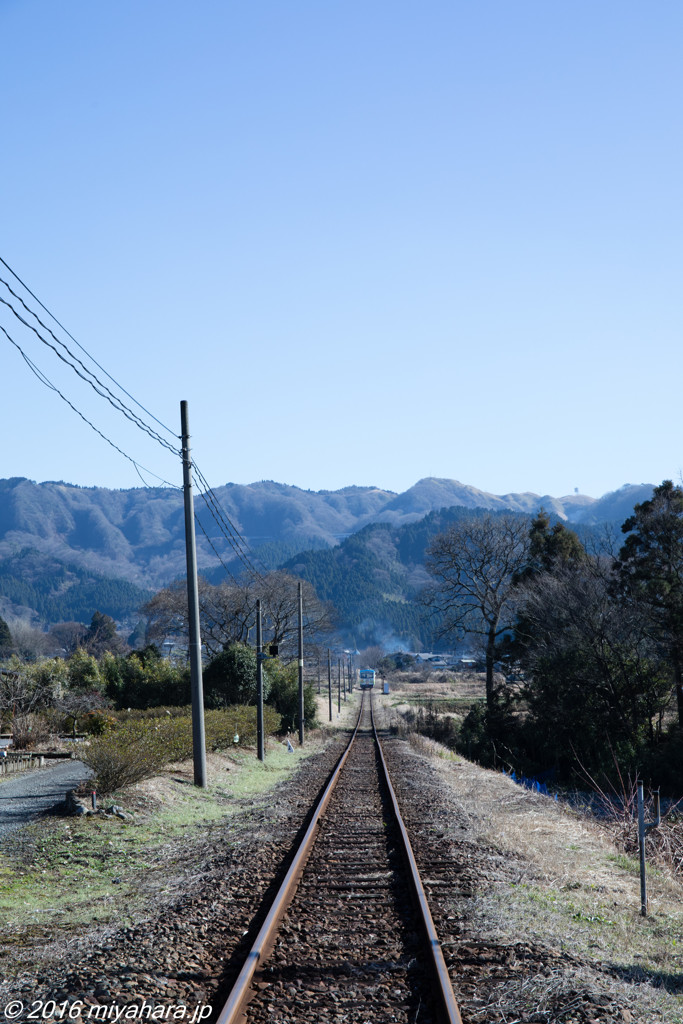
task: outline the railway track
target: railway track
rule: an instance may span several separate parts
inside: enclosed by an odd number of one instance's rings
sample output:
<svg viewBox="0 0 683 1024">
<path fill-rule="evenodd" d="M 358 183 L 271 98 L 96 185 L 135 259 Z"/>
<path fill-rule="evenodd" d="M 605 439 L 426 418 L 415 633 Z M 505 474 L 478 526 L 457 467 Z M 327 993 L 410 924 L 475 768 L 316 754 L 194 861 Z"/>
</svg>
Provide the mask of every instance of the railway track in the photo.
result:
<svg viewBox="0 0 683 1024">
<path fill-rule="evenodd" d="M 356 730 L 323 795 L 306 834 L 223 1009 L 216 1018 L 217 1024 L 248 1024 L 341 1021 L 353 1024 L 404 1022 L 462 1024 L 407 835 L 390 782 L 374 726 L 371 693 L 364 694 Z"/>
</svg>

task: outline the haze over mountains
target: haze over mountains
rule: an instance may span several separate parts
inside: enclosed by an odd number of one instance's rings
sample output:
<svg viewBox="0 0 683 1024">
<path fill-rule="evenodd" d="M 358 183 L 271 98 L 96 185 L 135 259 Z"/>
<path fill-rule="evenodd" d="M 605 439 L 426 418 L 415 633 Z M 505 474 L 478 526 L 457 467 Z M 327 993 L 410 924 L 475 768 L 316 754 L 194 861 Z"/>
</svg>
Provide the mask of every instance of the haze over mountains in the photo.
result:
<svg viewBox="0 0 683 1024">
<path fill-rule="evenodd" d="M 230 483 L 215 489 L 217 498 L 236 529 L 270 569 L 305 549 L 331 546 L 372 523 L 387 523 L 397 527 L 419 520 L 431 512 L 456 506 L 533 513 L 541 507 L 571 523 L 593 524 L 605 521 L 624 521 L 636 503 L 647 499 L 652 494 L 652 484 L 627 485 L 598 499 L 574 493 L 560 498 L 526 492 L 496 496 L 455 480 L 424 478 L 400 495 L 374 487 L 348 487 L 335 491 L 311 491 L 270 481 L 242 485 Z M 56 562 L 127 581 L 145 589 L 155 589 L 185 573 L 184 526 L 182 492 L 170 488 L 117 490 L 78 487 L 61 482 L 36 483 L 25 478 L 0 479 L 0 565 L 10 557 L 15 561 L 26 549 L 44 554 Z M 200 496 L 195 496 L 195 511 L 222 560 L 231 562 L 235 554 Z M 197 538 L 199 570 L 211 574 L 222 567 L 200 528 Z"/>
</svg>

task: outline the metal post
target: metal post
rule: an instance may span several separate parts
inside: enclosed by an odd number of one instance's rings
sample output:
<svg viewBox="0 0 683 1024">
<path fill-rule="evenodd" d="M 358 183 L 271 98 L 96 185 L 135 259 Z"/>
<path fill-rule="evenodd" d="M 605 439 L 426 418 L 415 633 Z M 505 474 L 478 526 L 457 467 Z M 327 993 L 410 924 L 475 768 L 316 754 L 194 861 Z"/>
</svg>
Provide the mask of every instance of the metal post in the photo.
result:
<svg viewBox="0 0 683 1024">
<path fill-rule="evenodd" d="M 331 723 L 333 719 L 332 706 L 332 699 L 331 676 L 331 657 L 330 650 L 328 647 L 328 693 L 329 715 L 329 720 Z"/>
<path fill-rule="evenodd" d="M 641 916 L 647 916 L 646 866 L 645 857 L 645 826 L 643 784 L 640 780 L 637 784 L 638 814 L 638 823 L 640 867 L 641 909 Z"/>
<path fill-rule="evenodd" d="M 303 648 L 303 609 L 302 584 L 300 580 L 298 583 L 298 701 L 299 709 L 298 713 L 299 741 L 301 746 L 304 742 L 304 671 Z"/>
<path fill-rule="evenodd" d="M 341 657 L 338 660 L 338 715 L 341 710 Z"/>
<path fill-rule="evenodd" d="M 263 694 L 263 675 L 262 626 L 261 600 L 257 598 L 256 605 L 256 645 L 257 667 L 257 742 L 258 760 L 265 761 L 264 721 Z"/>
<path fill-rule="evenodd" d="M 317 660 L 317 692 L 319 696 L 321 693 L 321 682 L 320 659 L 320 653 L 318 649 Z"/>
<path fill-rule="evenodd" d="M 193 496 L 192 489 L 188 405 L 187 401 L 181 401 L 181 433 L 186 547 L 189 641 L 189 656 L 191 675 L 192 729 L 193 743 L 194 784 L 205 789 L 207 785 L 201 648 L 198 588 Z"/>
</svg>

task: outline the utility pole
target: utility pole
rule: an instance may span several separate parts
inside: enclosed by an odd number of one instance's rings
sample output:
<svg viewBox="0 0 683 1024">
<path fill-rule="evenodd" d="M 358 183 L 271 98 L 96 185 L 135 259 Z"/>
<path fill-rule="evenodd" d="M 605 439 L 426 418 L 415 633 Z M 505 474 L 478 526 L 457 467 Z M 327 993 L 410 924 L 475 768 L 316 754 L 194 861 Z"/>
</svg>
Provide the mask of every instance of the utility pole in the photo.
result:
<svg viewBox="0 0 683 1024">
<path fill-rule="evenodd" d="M 201 647 L 194 510 L 192 486 L 188 407 L 187 401 L 181 401 L 181 434 L 186 550 L 186 559 L 189 624 L 189 655 L 191 674 L 191 690 L 194 784 L 202 788 L 207 787 Z"/>
<path fill-rule="evenodd" d="M 341 710 L 341 657 L 338 660 L 338 715 Z"/>
<path fill-rule="evenodd" d="M 329 715 L 329 720 L 331 723 L 333 719 L 332 706 L 332 697 L 331 674 L 331 657 L 330 650 L 328 647 L 328 693 Z"/>
<path fill-rule="evenodd" d="M 262 649 L 262 625 L 261 600 L 257 598 L 256 605 L 256 646 L 257 668 L 257 743 L 258 759 L 264 762 L 265 758 L 263 691 L 263 661 L 265 656 Z"/>
<path fill-rule="evenodd" d="M 299 743 L 303 746 L 304 740 L 304 670 L 303 647 L 303 611 L 302 582 L 298 581 L 298 693 L 299 711 L 298 715 L 299 733 Z"/>
</svg>

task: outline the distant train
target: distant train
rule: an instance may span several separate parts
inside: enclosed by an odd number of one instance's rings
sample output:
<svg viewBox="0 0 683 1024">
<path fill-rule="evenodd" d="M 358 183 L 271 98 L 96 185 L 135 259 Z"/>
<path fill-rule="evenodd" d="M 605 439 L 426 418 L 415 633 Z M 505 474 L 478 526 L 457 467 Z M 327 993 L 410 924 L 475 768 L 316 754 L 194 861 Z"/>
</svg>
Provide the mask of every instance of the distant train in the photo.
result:
<svg viewBox="0 0 683 1024">
<path fill-rule="evenodd" d="M 375 670 L 369 669 L 360 669 L 359 675 L 360 677 L 360 689 L 372 689 L 375 684 Z"/>
</svg>

